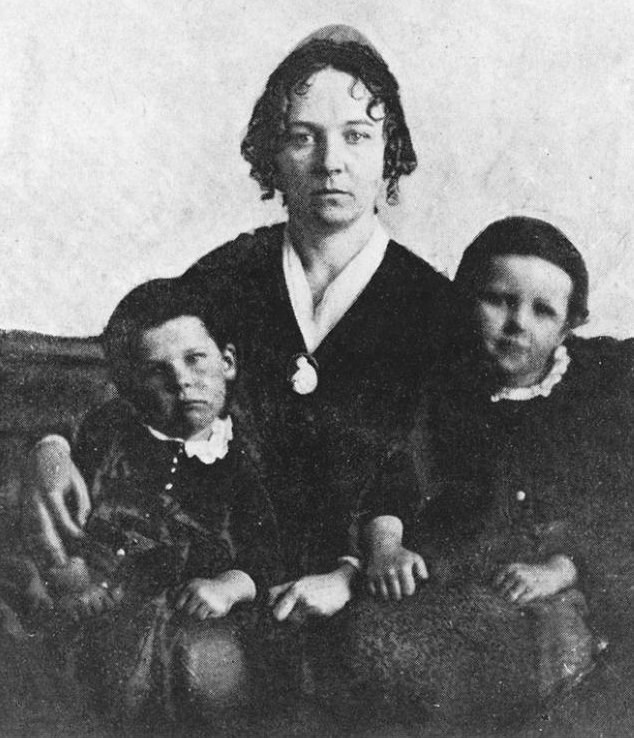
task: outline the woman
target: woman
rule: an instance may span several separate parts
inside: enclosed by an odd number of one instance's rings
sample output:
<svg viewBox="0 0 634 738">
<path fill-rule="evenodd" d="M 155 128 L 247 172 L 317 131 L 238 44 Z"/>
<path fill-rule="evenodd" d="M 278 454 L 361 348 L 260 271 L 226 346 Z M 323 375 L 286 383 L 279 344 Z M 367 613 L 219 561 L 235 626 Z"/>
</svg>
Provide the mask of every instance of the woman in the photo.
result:
<svg viewBox="0 0 634 738">
<path fill-rule="evenodd" d="M 311 35 L 273 72 L 251 118 L 241 149 L 267 198 L 280 191 L 288 208 L 289 222 L 247 234 L 201 260 L 185 276 L 203 291 L 220 279 L 229 281 L 226 291 L 241 339 L 239 351 L 249 378 L 246 385 L 271 469 L 271 488 L 287 546 L 288 582 L 272 590 L 276 617 L 283 621 L 294 609 L 325 615 L 334 614 L 350 597 L 348 582 L 354 571 L 354 561 L 337 567 L 337 559 L 350 553 L 346 541 L 361 475 L 378 447 L 405 423 L 419 378 L 429 372 L 439 347 L 438 307 L 446 283 L 429 266 L 387 237 L 376 216 L 378 202 L 397 198 L 399 177 L 412 171 L 417 164 L 399 99 L 397 83 L 378 53 L 359 33 L 346 27 L 330 27 Z"/>
<path fill-rule="evenodd" d="M 588 276 L 581 255 L 561 232 L 544 221 L 514 216 L 488 226 L 465 252 L 454 283 L 468 313 L 458 310 L 453 370 L 448 385 L 426 399 L 419 411 L 416 438 L 410 448 L 388 455 L 363 506 L 374 518 L 368 528 L 370 587 L 385 599 L 360 603 L 352 615 L 347 665 L 359 690 L 396 715 L 416 722 L 428 717 L 465 725 L 498 724 L 522 719 L 539 705 L 573 686 L 591 670 L 598 644 L 585 623 L 585 593 L 596 625 L 617 640 L 619 617 L 602 617 L 615 611 L 623 615 L 628 608 L 632 516 L 629 501 L 634 472 L 631 450 L 634 437 L 634 344 L 606 338 L 580 339 L 571 334 L 587 317 Z M 430 576 L 413 597 L 400 604 L 384 601 L 400 598 L 399 540 L 391 552 L 372 545 L 372 527 L 380 520 L 405 523 L 405 546 L 422 554 Z"/>
<path fill-rule="evenodd" d="M 363 36 L 349 27 L 328 27 L 307 38 L 274 70 L 254 111 L 241 149 L 267 198 L 280 191 L 288 209 L 288 222 L 241 236 L 204 257 L 183 276 L 191 290 L 223 304 L 243 372 L 236 395 L 243 416 L 250 415 L 261 441 L 259 451 L 281 532 L 286 576 L 271 589 L 269 604 L 276 621 L 302 621 L 307 615 L 334 616 L 350 601 L 359 564 L 348 541 L 361 479 L 381 446 L 407 426 L 420 379 L 431 372 L 440 348 L 442 304 L 447 281 L 426 263 L 387 237 L 376 216 L 380 201 L 396 202 L 399 178 L 415 169 L 416 160 L 400 101 L 398 85 L 383 59 Z M 32 537 L 41 558 L 63 563 L 67 539 L 82 535 L 63 499 L 76 496 L 82 518 L 88 507 L 75 471 L 59 474 L 57 485 L 33 485 L 25 500 L 35 527 Z M 293 637 L 288 648 L 292 656 L 269 669 L 281 673 L 301 648 Z M 320 632 L 318 652 L 336 659 L 335 646 L 325 646 Z M 32 459 L 35 480 L 41 459 Z M 305 629 L 312 636 L 319 627 Z"/>
<path fill-rule="evenodd" d="M 272 589 L 271 601 L 277 620 L 308 614 L 331 616 L 348 602 L 357 565 L 347 542 L 360 479 L 380 446 L 406 426 L 419 380 L 431 371 L 440 348 L 445 279 L 419 258 L 388 238 L 376 216 L 380 200 L 397 201 L 399 177 L 415 170 L 416 159 L 400 101 L 397 82 L 374 47 L 352 27 L 330 25 L 309 36 L 274 70 L 254 111 L 241 149 L 267 199 L 280 191 L 288 209 L 288 222 L 241 236 L 200 260 L 184 275 L 193 290 L 223 298 L 243 369 L 240 403 L 248 408 L 263 439 L 262 454 L 286 549 L 287 581 Z M 64 479 L 56 490 L 31 491 L 30 503 L 49 534 L 38 538 L 54 557 L 59 550 L 54 535 L 71 536 L 78 533 L 63 501 Z M 49 522 L 49 510 L 57 522 L 57 531 Z"/>
</svg>

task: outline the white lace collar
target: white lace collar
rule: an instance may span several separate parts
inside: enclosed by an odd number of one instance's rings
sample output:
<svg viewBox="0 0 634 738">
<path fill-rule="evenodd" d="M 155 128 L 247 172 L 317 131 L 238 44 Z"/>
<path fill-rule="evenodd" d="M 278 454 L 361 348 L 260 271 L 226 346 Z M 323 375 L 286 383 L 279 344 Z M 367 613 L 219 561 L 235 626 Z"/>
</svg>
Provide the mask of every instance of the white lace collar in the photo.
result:
<svg viewBox="0 0 634 738">
<path fill-rule="evenodd" d="M 189 458 L 196 457 L 203 463 L 208 465 L 227 456 L 229 443 L 233 438 L 232 420 L 230 416 L 223 418 L 216 418 L 211 425 L 211 436 L 207 439 L 185 440 L 181 438 L 170 437 L 148 425 L 146 427 L 152 436 L 162 441 L 175 441 L 183 445 L 185 454 Z"/>
<path fill-rule="evenodd" d="M 547 375 L 537 384 L 527 387 L 508 387 L 502 388 L 494 393 L 490 398 L 492 402 L 497 402 L 501 400 L 526 401 L 539 396 L 544 397 L 548 397 L 552 391 L 553 387 L 559 383 L 566 372 L 570 363 L 570 359 L 565 345 L 560 345 L 555 351 L 553 355 L 553 364 Z"/>
</svg>

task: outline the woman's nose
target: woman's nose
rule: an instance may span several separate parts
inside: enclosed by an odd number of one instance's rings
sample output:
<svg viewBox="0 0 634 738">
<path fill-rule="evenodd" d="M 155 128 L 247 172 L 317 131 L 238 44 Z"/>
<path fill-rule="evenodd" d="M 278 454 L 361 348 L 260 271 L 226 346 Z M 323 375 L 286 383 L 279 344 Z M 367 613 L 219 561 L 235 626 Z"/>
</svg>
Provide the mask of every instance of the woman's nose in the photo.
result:
<svg viewBox="0 0 634 738">
<path fill-rule="evenodd" d="M 319 164 L 326 172 L 331 173 L 338 172 L 343 169 L 344 151 L 343 141 L 340 136 L 334 135 L 326 135 L 321 139 L 319 150 L 320 159 Z"/>
</svg>

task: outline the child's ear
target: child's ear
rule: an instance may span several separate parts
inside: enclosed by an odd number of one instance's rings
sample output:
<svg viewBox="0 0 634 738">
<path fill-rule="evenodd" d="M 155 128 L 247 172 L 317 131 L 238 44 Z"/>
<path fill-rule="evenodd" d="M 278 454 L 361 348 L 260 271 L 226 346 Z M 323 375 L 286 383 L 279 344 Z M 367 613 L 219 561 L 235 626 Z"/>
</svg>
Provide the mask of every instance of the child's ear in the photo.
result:
<svg viewBox="0 0 634 738">
<path fill-rule="evenodd" d="M 228 343 L 222 352 L 223 373 L 226 380 L 231 381 L 235 380 L 237 373 L 237 365 L 236 350 L 234 344 Z"/>
</svg>

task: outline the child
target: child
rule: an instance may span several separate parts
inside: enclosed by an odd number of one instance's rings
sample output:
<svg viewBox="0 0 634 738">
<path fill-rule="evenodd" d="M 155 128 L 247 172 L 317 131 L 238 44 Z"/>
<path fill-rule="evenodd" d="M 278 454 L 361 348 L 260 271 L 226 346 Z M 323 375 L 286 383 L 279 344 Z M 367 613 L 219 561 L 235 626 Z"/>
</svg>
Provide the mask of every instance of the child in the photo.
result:
<svg viewBox="0 0 634 738">
<path fill-rule="evenodd" d="M 509 218 L 490 225 L 466 251 L 455 279 L 456 297 L 462 306 L 453 335 L 457 350 L 449 377 L 425 395 L 410 444 L 390 451 L 363 503 L 367 585 L 371 594 L 394 601 L 411 596 L 397 606 L 361 604 L 351 623 L 356 674 L 396 704 L 453 721 L 487 720 L 497 724 L 523 715 L 540 701 L 574 685 L 592 669 L 597 644 L 586 625 L 586 601 L 574 585 L 587 583 L 587 568 L 597 553 L 584 542 L 589 512 L 606 479 L 618 469 L 627 479 L 631 438 L 603 432 L 622 411 L 625 385 L 631 375 L 631 354 L 614 341 L 574 339 L 570 332 L 587 320 L 588 277 L 582 257 L 564 235 L 548 223 L 528 218 Z"/>
<path fill-rule="evenodd" d="M 176 280 L 153 280 L 131 291 L 116 308 L 103 335 L 106 354 L 121 400 L 112 402 L 86 419 L 72 451 L 73 459 L 90 488 L 91 511 L 79 539 L 67 542 L 67 558 L 43 572 L 54 607 L 81 624 L 87 677 L 96 685 L 103 704 L 135 718 L 185 715 L 186 707 L 198 706 L 198 715 L 230 703 L 244 693 L 246 676 L 240 635 L 252 616 L 238 606 L 252 602 L 279 572 L 278 543 L 274 518 L 266 493 L 227 412 L 228 389 L 236 374 L 235 349 Z M 49 437 L 40 443 L 35 456 L 41 474 L 69 467 L 70 448 L 58 439 Z"/>
</svg>

